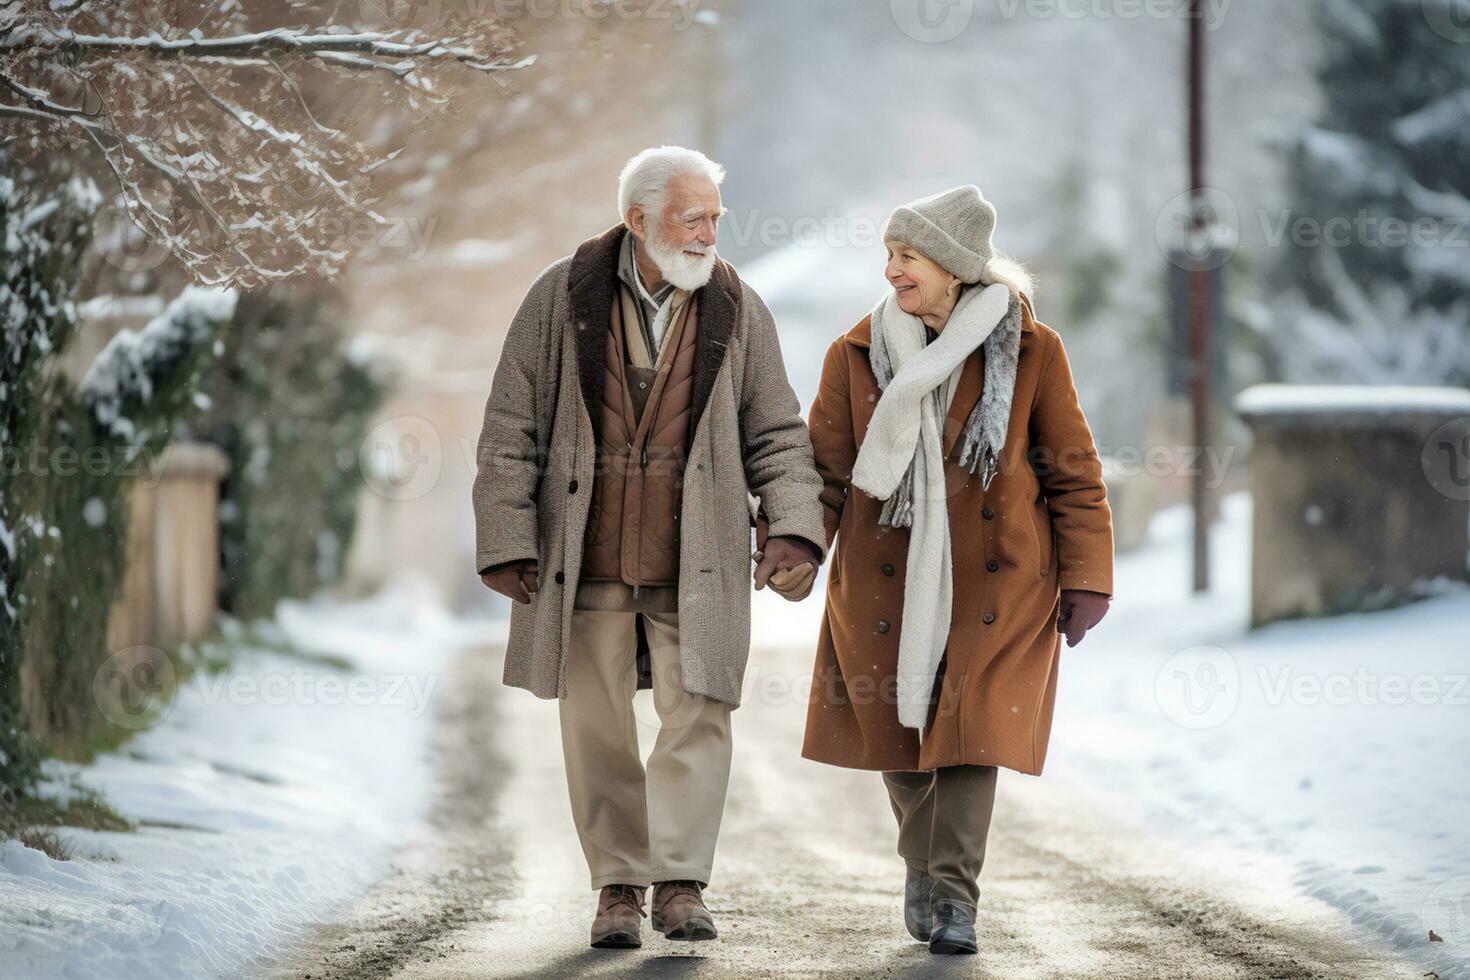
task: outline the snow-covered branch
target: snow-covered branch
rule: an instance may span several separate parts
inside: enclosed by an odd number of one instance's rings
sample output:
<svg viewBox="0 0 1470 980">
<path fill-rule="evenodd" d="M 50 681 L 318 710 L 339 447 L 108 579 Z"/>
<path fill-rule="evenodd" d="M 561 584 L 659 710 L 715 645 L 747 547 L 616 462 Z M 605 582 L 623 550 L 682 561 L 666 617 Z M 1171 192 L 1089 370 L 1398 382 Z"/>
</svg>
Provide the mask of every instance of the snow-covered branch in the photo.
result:
<svg viewBox="0 0 1470 980">
<path fill-rule="evenodd" d="M 236 59 L 253 60 L 263 56 L 286 54 L 319 57 L 336 54 L 358 55 L 353 59 L 334 59 L 334 63 L 350 67 L 383 68 L 397 73 L 409 71 L 424 60 L 451 60 L 477 71 L 521 70 L 535 63 L 535 55 L 504 62 L 469 38 L 421 38 L 418 31 L 342 33 L 312 33 L 304 29 L 287 28 L 221 37 L 188 36 L 168 39 L 155 33 L 139 36 L 86 35 L 34 25 L 22 25 L 0 40 L 0 51 L 36 50 L 60 54 L 84 55 L 104 53 L 141 52 L 157 58 L 210 58 L 218 62 Z M 381 62 L 376 59 L 396 59 L 392 62 Z"/>
<path fill-rule="evenodd" d="M 455 82 L 528 68 L 536 58 L 516 54 L 513 35 L 499 22 L 484 17 L 440 34 L 419 29 L 355 30 L 348 25 L 278 26 L 256 31 L 241 4 L 210 9 L 206 30 L 197 5 L 145 0 L 126 6 L 16 0 L 0 4 L 0 131 L 17 154 L 89 156 L 114 185 L 110 210 L 183 266 L 194 280 L 212 285 L 252 287 L 305 274 L 336 275 L 354 249 L 373 241 L 389 223 L 379 209 L 387 175 L 382 165 L 411 147 L 412 118 L 445 106 Z"/>
</svg>

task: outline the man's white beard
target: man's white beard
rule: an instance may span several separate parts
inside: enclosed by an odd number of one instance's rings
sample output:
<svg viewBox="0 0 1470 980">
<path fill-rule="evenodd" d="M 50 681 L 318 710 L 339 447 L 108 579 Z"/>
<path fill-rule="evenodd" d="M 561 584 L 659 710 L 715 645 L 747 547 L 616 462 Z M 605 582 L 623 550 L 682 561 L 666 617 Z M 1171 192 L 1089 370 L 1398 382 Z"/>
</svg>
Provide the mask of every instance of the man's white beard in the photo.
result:
<svg viewBox="0 0 1470 980">
<path fill-rule="evenodd" d="M 683 250 L 671 246 L 662 240 L 659 229 L 650 226 L 645 239 L 648 254 L 659 270 L 665 280 L 680 289 L 691 292 L 700 288 L 709 281 L 717 255 L 712 245 L 706 253 L 698 257 L 686 255 Z M 701 248 L 697 243 L 691 248 Z"/>
</svg>

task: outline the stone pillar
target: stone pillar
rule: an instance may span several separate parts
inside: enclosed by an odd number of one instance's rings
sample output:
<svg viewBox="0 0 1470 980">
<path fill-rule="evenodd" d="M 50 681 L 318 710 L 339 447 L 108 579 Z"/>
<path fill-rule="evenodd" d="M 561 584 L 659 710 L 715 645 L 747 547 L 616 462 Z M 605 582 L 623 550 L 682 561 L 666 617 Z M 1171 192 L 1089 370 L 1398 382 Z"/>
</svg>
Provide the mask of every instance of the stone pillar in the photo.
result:
<svg viewBox="0 0 1470 980">
<path fill-rule="evenodd" d="M 175 442 L 166 448 L 160 461 L 156 485 L 141 478 L 132 486 L 132 520 L 122 595 L 109 616 L 109 648 L 113 651 L 136 645 L 158 646 L 166 650 L 207 633 L 215 625 L 219 566 L 218 496 L 220 483 L 230 467 L 226 455 L 216 447 L 205 443 Z"/>
<path fill-rule="evenodd" d="M 1433 592 L 1436 579 L 1465 580 L 1470 549 L 1470 389 L 1425 387 L 1261 385 L 1240 393 L 1235 406 L 1254 434 L 1249 477 L 1253 501 L 1252 620 L 1254 626 L 1277 620 L 1373 610 L 1401 604 Z"/>
</svg>

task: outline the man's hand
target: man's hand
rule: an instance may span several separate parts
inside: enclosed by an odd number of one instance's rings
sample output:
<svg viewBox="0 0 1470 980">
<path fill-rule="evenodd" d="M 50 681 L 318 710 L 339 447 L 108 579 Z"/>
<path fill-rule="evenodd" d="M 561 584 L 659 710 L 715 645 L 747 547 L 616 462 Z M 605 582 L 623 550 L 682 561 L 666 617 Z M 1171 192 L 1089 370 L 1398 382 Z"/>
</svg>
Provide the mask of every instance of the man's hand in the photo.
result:
<svg viewBox="0 0 1470 980">
<path fill-rule="evenodd" d="M 1088 632 L 1102 620 L 1109 609 L 1110 597 L 1104 594 L 1083 590 L 1062 590 L 1060 600 L 1061 604 L 1057 627 L 1067 638 L 1067 645 L 1072 648 L 1079 644 Z"/>
<path fill-rule="evenodd" d="M 522 604 L 529 604 L 533 595 L 537 592 L 539 567 L 536 560 L 523 560 L 506 563 L 489 569 L 480 576 L 483 583 L 496 592 Z"/>
<path fill-rule="evenodd" d="M 765 542 L 764 548 L 755 552 L 752 557 L 758 563 L 754 573 L 755 589 L 760 590 L 769 582 L 778 593 L 794 601 L 806 595 L 814 578 L 819 556 L 816 546 L 800 538 L 778 536 L 769 538 Z M 789 573 L 774 581 L 773 576 L 781 572 Z M 800 590 L 800 594 L 793 598 L 790 592 Z M 808 571 L 803 565 L 811 566 Z"/>
</svg>

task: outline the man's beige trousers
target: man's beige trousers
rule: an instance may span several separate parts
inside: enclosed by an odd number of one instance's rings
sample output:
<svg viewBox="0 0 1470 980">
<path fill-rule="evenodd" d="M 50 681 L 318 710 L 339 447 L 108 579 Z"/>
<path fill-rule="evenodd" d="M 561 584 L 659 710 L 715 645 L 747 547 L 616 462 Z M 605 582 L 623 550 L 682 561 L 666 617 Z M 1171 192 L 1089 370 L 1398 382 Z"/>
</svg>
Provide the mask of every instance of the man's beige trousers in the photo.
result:
<svg viewBox="0 0 1470 980">
<path fill-rule="evenodd" d="M 677 613 L 573 611 L 566 674 L 566 698 L 560 701 L 560 722 L 573 817 L 589 867 L 594 890 L 615 882 L 646 886 L 656 881 L 689 879 L 708 884 L 726 795 L 731 759 L 730 705 L 682 691 Z M 636 690 L 636 616 L 642 615 L 650 653 L 654 704 L 660 723 L 646 770 L 640 755 L 633 701 Z"/>
<path fill-rule="evenodd" d="M 961 765 L 920 772 L 883 772 L 883 776 L 900 830 L 897 851 L 913 869 L 930 874 L 935 879 L 934 900 L 951 899 L 975 907 L 979 893 L 978 880 L 984 861 L 998 777 L 997 767 Z"/>
</svg>

